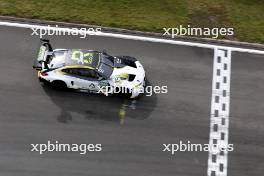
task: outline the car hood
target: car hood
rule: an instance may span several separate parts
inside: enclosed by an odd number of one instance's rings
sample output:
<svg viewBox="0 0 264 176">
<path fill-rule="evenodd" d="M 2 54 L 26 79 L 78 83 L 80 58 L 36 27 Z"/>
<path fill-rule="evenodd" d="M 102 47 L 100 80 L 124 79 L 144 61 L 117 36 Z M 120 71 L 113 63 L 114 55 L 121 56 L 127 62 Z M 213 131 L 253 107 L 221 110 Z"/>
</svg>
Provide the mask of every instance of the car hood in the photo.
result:
<svg viewBox="0 0 264 176">
<path fill-rule="evenodd" d="M 135 64 L 136 64 L 136 68 L 130 66 L 126 66 L 121 68 L 114 68 L 113 72 L 110 78 L 114 85 L 119 86 L 123 86 L 128 87 L 137 85 L 143 83 L 145 76 L 145 71 L 143 67 L 139 61 L 136 61 Z M 134 75 L 134 79 L 132 80 L 127 79 L 132 75 Z"/>
</svg>

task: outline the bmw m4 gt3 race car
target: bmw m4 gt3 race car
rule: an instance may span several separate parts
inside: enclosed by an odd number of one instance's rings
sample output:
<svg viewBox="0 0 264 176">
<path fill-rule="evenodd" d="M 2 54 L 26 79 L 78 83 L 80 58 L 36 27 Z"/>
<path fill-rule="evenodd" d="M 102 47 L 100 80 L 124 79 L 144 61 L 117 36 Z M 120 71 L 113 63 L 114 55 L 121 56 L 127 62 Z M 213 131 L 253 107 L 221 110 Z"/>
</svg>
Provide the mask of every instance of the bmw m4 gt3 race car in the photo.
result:
<svg viewBox="0 0 264 176">
<path fill-rule="evenodd" d="M 104 52 L 100 52 L 92 50 L 76 49 L 55 49 L 53 50 L 49 40 L 41 40 L 41 44 L 39 52 L 33 66 L 38 72 L 38 76 L 40 81 L 48 84 L 57 89 L 73 89 L 95 93 L 101 93 L 106 95 L 110 95 L 116 93 L 121 93 L 129 95 L 130 98 L 135 98 L 144 92 L 145 80 L 145 72 L 143 67 L 137 59 L 127 56 L 111 56 Z"/>
</svg>

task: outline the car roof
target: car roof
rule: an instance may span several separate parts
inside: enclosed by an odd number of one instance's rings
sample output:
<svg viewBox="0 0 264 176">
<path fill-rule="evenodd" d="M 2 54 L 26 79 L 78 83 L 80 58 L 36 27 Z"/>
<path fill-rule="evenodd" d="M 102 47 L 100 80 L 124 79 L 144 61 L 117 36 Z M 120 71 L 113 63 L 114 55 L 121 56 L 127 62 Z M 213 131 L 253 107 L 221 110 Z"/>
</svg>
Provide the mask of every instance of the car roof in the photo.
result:
<svg viewBox="0 0 264 176">
<path fill-rule="evenodd" d="M 57 50 L 53 52 L 53 60 L 51 61 L 50 68 L 75 68 L 79 69 L 83 68 L 90 69 L 96 69 L 103 77 L 108 78 L 110 77 L 113 71 L 113 64 L 115 63 L 112 63 L 102 56 L 100 52 L 92 50 L 76 49 L 71 49 L 67 50 Z M 60 61 L 56 63 L 56 60 Z M 57 64 L 52 64 L 55 63 Z"/>
<path fill-rule="evenodd" d="M 100 52 L 91 50 L 77 49 L 60 49 L 58 50 L 54 50 L 53 54 L 52 55 L 52 59 L 49 63 L 49 67 L 52 69 L 53 68 L 60 68 L 66 66 L 88 66 L 93 68 L 97 68 L 99 66 L 100 62 Z"/>
<path fill-rule="evenodd" d="M 99 66 L 100 60 L 100 53 L 96 51 L 80 49 L 70 49 L 72 50 L 67 50 L 67 52 L 65 56 L 65 65 L 68 66 L 72 66 L 76 65 L 83 66 L 88 66 L 93 68 L 97 68 Z"/>
</svg>

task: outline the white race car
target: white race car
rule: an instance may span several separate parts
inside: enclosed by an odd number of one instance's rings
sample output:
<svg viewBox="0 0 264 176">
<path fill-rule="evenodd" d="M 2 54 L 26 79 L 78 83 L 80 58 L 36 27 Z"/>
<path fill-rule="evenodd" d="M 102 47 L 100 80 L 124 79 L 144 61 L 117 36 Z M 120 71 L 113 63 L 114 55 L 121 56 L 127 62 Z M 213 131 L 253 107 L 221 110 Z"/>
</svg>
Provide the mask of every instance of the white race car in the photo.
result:
<svg viewBox="0 0 264 176">
<path fill-rule="evenodd" d="M 142 93 L 144 93 L 145 79 L 145 72 L 141 63 L 134 58 L 129 56 L 111 56 L 104 52 L 100 52 L 92 50 L 74 49 L 57 49 L 53 50 L 49 41 L 50 40 L 41 40 L 41 44 L 39 52 L 33 66 L 38 72 L 38 76 L 40 81 L 48 84 L 57 89 L 73 89 L 95 93 L 101 93 L 108 95 L 119 93 L 128 94 L 130 98 L 136 98 Z"/>
</svg>

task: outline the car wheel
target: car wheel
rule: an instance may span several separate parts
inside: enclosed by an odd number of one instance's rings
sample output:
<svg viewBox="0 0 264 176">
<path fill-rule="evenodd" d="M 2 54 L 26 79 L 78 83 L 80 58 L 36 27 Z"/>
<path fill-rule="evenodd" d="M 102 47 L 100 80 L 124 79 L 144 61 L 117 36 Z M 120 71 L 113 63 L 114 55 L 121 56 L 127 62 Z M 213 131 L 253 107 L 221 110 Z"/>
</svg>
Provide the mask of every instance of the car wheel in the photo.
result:
<svg viewBox="0 0 264 176">
<path fill-rule="evenodd" d="M 66 90 L 67 88 L 67 87 L 66 83 L 62 81 L 56 81 L 58 80 L 54 81 L 51 83 L 51 85 L 52 87 L 57 90 Z"/>
<path fill-rule="evenodd" d="M 116 87 L 115 90 L 116 93 L 114 94 L 120 97 L 127 98 L 129 99 L 130 98 L 132 94 L 129 89 L 128 89 L 124 87 Z"/>
</svg>

